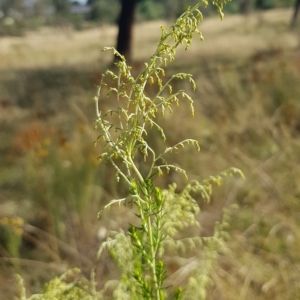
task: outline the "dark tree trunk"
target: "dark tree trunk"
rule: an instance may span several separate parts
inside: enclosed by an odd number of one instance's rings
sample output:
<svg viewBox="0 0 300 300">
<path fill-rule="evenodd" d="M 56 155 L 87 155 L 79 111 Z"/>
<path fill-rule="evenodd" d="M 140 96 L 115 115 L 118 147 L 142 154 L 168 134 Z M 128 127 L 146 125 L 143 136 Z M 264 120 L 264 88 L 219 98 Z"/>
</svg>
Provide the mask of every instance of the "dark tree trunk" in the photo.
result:
<svg viewBox="0 0 300 300">
<path fill-rule="evenodd" d="M 300 5 L 300 0 L 295 0 L 295 3 L 293 16 L 291 22 L 291 26 L 293 29 L 296 25 L 297 17 Z"/>
<path fill-rule="evenodd" d="M 52 1 L 55 9 L 56 14 L 57 14 L 64 17 L 68 15 L 69 13 L 70 8 L 70 4 L 68 0 L 54 0 Z"/>
<path fill-rule="evenodd" d="M 138 0 L 121 0 L 121 11 L 118 22 L 119 28 L 119 30 L 117 40 L 117 46 L 116 48 L 119 53 L 125 56 L 126 60 L 130 61 L 132 59 L 131 54 L 132 30 L 134 19 L 134 13 L 137 1 Z"/>
<path fill-rule="evenodd" d="M 171 20 L 173 21 L 176 17 L 177 11 L 178 13 L 178 1 L 170 0 L 165 0 L 165 15 L 167 20 Z"/>
<path fill-rule="evenodd" d="M 256 0 L 255 5 L 255 9 L 261 10 L 262 8 L 263 10 L 264 4 L 264 0 Z"/>
<path fill-rule="evenodd" d="M 52 0 L 52 2 L 55 12 L 55 19 L 56 25 L 62 28 L 66 29 L 69 21 L 68 22 L 68 18 L 70 13 L 70 4 L 69 0 Z"/>
<path fill-rule="evenodd" d="M 249 14 L 250 8 L 250 1 L 248 0 L 239 0 L 239 10 L 240 14 L 247 15 Z"/>
</svg>

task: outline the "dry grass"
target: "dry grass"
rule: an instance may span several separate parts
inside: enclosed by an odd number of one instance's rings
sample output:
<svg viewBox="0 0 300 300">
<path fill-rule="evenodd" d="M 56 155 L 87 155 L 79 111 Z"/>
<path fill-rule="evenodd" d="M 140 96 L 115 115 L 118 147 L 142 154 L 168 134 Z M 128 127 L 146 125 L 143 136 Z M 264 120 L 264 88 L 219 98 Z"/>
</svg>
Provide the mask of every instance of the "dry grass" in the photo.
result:
<svg viewBox="0 0 300 300">
<path fill-rule="evenodd" d="M 227 16 L 222 23 L 216 18 L 204 20 L 201 29 L 206 39 L 204 43 L 196 42 L 187 54 L 181 50 L 174 65 L 168 68 L 167 75 L 179 71 L 193 73 L 198 86 L 195 95 L 196 119 L 191 121 L 188 110 L 182 106 L 177 110 L 175 119 L 169 118 L 165 124 L 169 143 L 173 144 L 186 137 L 199 139 L 202 150 L 199 156 L 188 150 L 173 158 L 186 169 L 191 178 L 203 178 L 232 166 L 241 168 L 247 177 L 245 181 L 230 181 L 221 189 L 216 189 L 210 206 L 199 201 L 203 210 L 199 217 L 202 223 L 201 235 L 210 235 L 215 220 L 221 219 L 222 209 L 233 203 L 239 203 L 240 209 L 233 217 L 228 244 L 230 251 L 222 256 L 212 275 L 213 281 L 209 299 L 300 299 L 299 230 L 300 163 L 299 159 L 300 105 L 300 58 L 297 33 L 288 31 L 291 10 L 277 10 L 247 17 Z M 93 265 L 96 252 L 107 231 L 124 226 L 132 216 L 125 207 L 116 208 L 97 221 L 96 214 L 106 201 L 122 192 L 122 186 L 116 184 L 111 170 L 105 166 L 96 166 L 95 158 L 97 153 L 92 144 L 97 135 L 91 127 L 94 116 L 92 97 L 104 66 L 109 63 L 110 56 L 102 56 L 100 48 L 114 44 L 116 27 L 105 27 L 81 32 L 45 29 L 22 38 L 2 38 L 0 42 L 0 141 L 0 218 L 21 216 L 25 221 L 24 234 L 21 240 L 8 233 L 0 226 L 0 299 L 12 299 L 13 287 L 7 280 L 15 271 L 24 275 L 30 291 L 36 291 L 46 279 L 72 266 L 78 266 L 85 270 Z M 153 53 L 160 32 L 158 26 L 161 22 L 138 24 L 135 29 L 134 56 L 138 63 Z M 103 279 L 115 275 L 109 259 L 97 266 L 100 286 Z M 175 181 L 182 187 L 186 182 L 174 173 L 159 184 Z M 157 147 L 162 146 L 154 133 L 153 140 Z M 189 87 L 177 81 L 174 88 Z M 103 99 L 102 106 L 108 103 Z"/>
<path fill-rule="evenodd" d="M 114 46 L 117 32 L 117 27 L 104 25 L 99 28 L 76 32 L 69 28 L 45 29 L 35 32 L 30 32 L 24 37 L 2 37 L 0 41 L 0 69 L 12 69 L 37 68 L 63 66 L 69 67 L 83 65 L 94 65 L 97 61 L 97 66 L 109 63 L 110 57 L 102 53 L 101 49 L 105 46 Z M 299 40 L 297 36 L 287 30 L 292 12 L 291 10 L 285 9 L 251 15 L 247 17 L 239 16 L 228 16 L 221 23 L 218 17 L 205 19 L 200 27 L 205 37 L 205 43 L 196 42 L 186 57 L 183 50 L 179 53 L 179 62 L 183 56 L 185 60 L 194 60 L 198 57 L 209 56 L 215 57 L 236 55 L 238 57 L 244 58 L 258 51 L 283 45 L 285 49 L 291 49 L 298 45 Z M 153 52 L 160 35 L 159 25 L 169 26 L 165 21 L 154 21 L 156 22 L 136 24 L 134 31 L 134 57 L 139 61 L 145 61 Z"/>
<path fill-rule="evenodd" d="M 117 27 L 103 26 L 102 27 L 79 32 L 74 31 L 68 28 L 60 28 L 54 29 L 52 28 L 42 29 L 37 32 L 30 32 L 24 37 L 3 37 L 0 41 L 0 57 L 1 61 L 0 66 L 1 69 L 23 69 L 52 67 L 63 66 L 67 67 L 85 64 L 93 64 L 100 58 L 101 50 L 105 45 L 110 45 L 114 44 L 114 37 L 117 31 Z M 108 62 L 107 57 L 104 61 Z"/>
<path fill-rule="evenodd" d="M 205 19 L 200 27 L 205 39 L 204 43 L 199 42 L 195 38 L 194 45 L 189 51 L 189 55 L 185 55 L 184 51 L 180 51 L 177 57 L 179 62 L 183 59 L 188 62 L 192 62 L 201 57 L 230 57 L 235 56 L 239 59 L 248 57 L 256 52 L 274 47 L 281 47 L 283 44 L 285 49 L 292 49 L 298 45 L 299 41 L 299 37 L 288 30 L 292 10 L 284 10 L 276 10 L 250 15 L 246 17 L 237 15 L 233 16 L 226 16 L 222 23 L 218 17 Z M 134 52 L 137 60 L 145 60 L 155 48 L 155 43 L 158 39 L 160 34 L 159 25 L 169 26 L 164 22 L 152 22 L 154 23 L 141 25 L 137 26 L 135 33 L 136 38 Z M 147 31 L 147 35 L 142 33 Z"/>
</svg>

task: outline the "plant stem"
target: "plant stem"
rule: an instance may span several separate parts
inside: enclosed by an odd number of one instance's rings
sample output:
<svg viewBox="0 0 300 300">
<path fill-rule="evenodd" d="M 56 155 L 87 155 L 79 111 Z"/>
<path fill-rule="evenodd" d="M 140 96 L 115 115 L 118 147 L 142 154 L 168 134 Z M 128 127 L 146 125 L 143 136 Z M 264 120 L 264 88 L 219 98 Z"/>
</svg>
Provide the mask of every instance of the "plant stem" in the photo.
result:
<svg viewBox="0 0 300 300">
<path fill-rule="evenodd" d="M 147 196 L 149 211 L 149 212 L 147 216 L 147 231 L 150 249 L 151 263 L 150 268 L 151 266 L 152 280 L 153 280 L 155 289 L 156 297 L 157 300 L 160 300 L 160 294 L 157 277 L 156 270 L 156 250 L 154 246 L 153 237 L 152 225 L 151 218 L 151 212 L 152 214 L 151 205 L 151 198 L 148 194 Z"/>
</svg>

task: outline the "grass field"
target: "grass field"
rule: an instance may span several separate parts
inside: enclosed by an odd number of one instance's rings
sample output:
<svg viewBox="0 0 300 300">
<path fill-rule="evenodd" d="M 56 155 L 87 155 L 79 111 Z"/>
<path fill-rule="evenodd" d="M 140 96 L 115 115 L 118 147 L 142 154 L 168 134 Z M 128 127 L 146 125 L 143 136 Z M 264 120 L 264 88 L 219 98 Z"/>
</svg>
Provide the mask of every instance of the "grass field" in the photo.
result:
<svg viewBox="0 0 300 300">
<path fill-rule="evenodd" d="M 166 77 L 176 72 L 192 73 L 197 84 L 197 91 L 193 94 L 185 83 L 175 82 L 175 88 L 185 87 L 195 99 L 196 119 L 190 120 L 188 110 L 183 105 L 176 112 L 176 117 L 162 121 L 167 133 L 167 143 L 173 144 L 186 137 L 198 139 L 202 150 L 199 155 L 194 151 L 186 150 L 174 158 L 175 162 L 187 169 L 190 179 L 201 179 L 233 166 L 241 168 L 247 180 L 228 180 L 223 187 L 215 189 L 211 205 L 198 198 L 202 211 L 199 216 L 203 227 L 196 234 L 207 236 L 211 234 L 215 221 L 220 220 L 223 209 L 233 204 L 240 206 L 232 216 L 228 245 L 229 251 L 221 256 L 211 275 L 213 282 L 209 291 L 210 299 L 246 300 L 251 299 L 300 299 L 300 85 L 300 73 L 299 28 L 292 32 L 288 27 L 291 15 L 291 10 L 275 10 L 248 16 L 226 16 L 223 22 L 216 18 L 205 19 L 201 27 L 205 42 L 195 41 L 189 52 L 179 51 L 174 64 L 168 67 Z M 93 129 L 95 114 L 92 98 L 103 71 L 111 62 L 111 55 L 101 52 L 102 47 L 114 45 L 117 28 L 105 26 L 76 33 L 68 29 L 42 29 L 22 37 L 0 39 L 0 281 L 0 299 L 12 299 L 17 293 L 13 273 L 20 273 L 24 278 L 28 293 L 37 292 L 46 281 L 72 267 L 80 267 L 87 276 L 95 264 L 99 288 L 107 278 L 118 276 L 108 256 L 102 262 L 95 262 L 95 255 L 108 230 L 119 230 L 135 218 L 126 207 L 115 207 L 97 220 L 97 213 L 110 199 L 124 192 L 123 184 L 117 184 L 110 167 L 97 163 L 96 156 L 101 151 L 92 145 L 98 134 Z M 139 23 L 135 28 L 134 43 L 134 67 L 138 69 L 154 50 L 160 34 L 159 24 L 166 22 Z M 174 173 L 158 182 L 163 187 L 175 180 L 180 190 L 188 181 Z M 180 261 L 169 263 L 173 272 L 180 267 Z M 152 138 L 158 148 L 162 145 L 154 134 Z M 104 98 L 100 105 L 106 107 L 110 105 Z"/>
</svg>

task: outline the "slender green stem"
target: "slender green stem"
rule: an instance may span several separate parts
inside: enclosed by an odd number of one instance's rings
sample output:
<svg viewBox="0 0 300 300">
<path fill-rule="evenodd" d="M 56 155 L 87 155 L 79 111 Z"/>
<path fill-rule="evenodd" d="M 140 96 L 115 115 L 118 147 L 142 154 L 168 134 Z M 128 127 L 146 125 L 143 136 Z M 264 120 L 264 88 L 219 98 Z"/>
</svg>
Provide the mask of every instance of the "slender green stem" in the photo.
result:
<svg viewBox="0 0 300 300">
<path fill-rule="evenodd" d="M 142 183 L 144 183 L 144 179 L 143 177 L 137 168 L 131 157 L 132 156 L 128 156 L 128 159 L 131 164 L 131 166 L 133 169 L 138 178 L 138 180 Z"/>
<path fill-rule="evenodd" d="M 147 215 L 147 222 L 148 226 L 147 231 L 148 238 L 150 249 L 151 264 L 150 266 L 152 275 L 152 279 L 154 283 L 156 298 L 158 300 L 160 300 L 161 299 L 160 294 L 160 289 L 158 285 L 158 283 L 156 271 L 156 250 L 154 246 L 153 235 L 152 225 L 151 218 L 152 211 L 151 206 L 152 205 L 151 202 L 152 200 L 150 196 L 147 197 L 148 203 L 149 212 Z"/>
<path fill-rule="evenodd" d="M 151 178 L 150 177 L 153 171 L 153 169 L 155 165 L 156 159 L 156 155 L 152 148 L 148 146 L 149 151 L 152 153 L 152 162 L 150 167 L 149 170 L 147 177 L 147 178 Z"/>
</svg>

